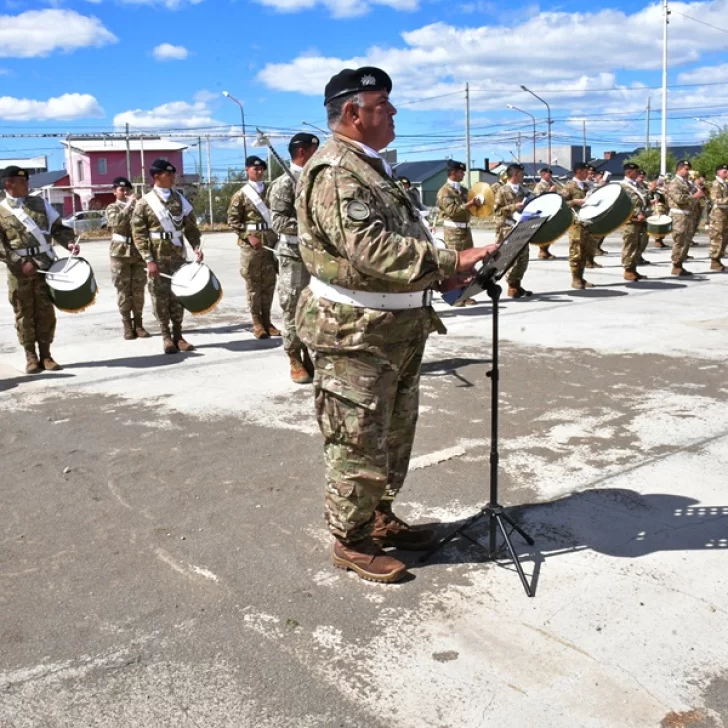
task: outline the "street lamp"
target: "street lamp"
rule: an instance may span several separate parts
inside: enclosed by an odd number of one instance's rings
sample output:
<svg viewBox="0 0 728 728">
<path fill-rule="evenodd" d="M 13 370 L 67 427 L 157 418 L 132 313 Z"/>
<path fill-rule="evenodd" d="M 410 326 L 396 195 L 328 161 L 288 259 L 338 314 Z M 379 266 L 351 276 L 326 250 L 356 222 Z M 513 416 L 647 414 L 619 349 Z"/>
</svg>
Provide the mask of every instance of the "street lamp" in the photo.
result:
<svg viewBox="0 0 728 728">
<path fill-rule="evenodd" d="M 722 127 L 719 125 L 715 123 L 699 117 L 694 117 L 694 120 L 698 122 L 702 122 L 710 125 L 715 127 L 720 131 L 722 131 Z"/>
<path fill-rule="evenodd" d="M 241 124 L 243 137 L 244 155 L 247 161 L 247 154 L 246 133 L 245 122 L 244 109 L 243 105 L 239 100 L 232 96 L 229 92 L 224 90 L 221 94 L 235 103 L 239 106 L 241 115 Z"/>
<path fill-rule="evenodd" d="M 547 108 L 547 117 L 548 139 L 548 156 L 547 163 L 551 165 L 551 112 L 549 104 L 545 100 L 529 89 L 525 85 L 521 85 L 520 88 L 524 91 L 530 94 L 543 103 Z"/>
<path fill-rule="evenodd" d="M 536 173 L 536 119 L 532 114 L 510 104 L 508 104 L 507 108 L 514 110 L 529 116 L 532 120 L 533 126 L 533 168 L 532 173 L 535 180 Z"/>
</svg>

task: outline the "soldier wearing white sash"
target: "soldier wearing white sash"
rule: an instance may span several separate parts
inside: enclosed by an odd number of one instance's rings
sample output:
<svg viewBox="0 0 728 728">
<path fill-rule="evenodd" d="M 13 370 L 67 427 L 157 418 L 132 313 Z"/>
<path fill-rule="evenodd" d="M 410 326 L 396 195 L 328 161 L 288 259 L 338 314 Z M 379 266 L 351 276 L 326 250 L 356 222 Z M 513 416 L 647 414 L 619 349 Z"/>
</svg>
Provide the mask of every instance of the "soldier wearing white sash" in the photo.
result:
<svg viewBox="0 0 728 728">
<path fill-rule="evenodd" d="M 252 319 L 254 336 L 259 339 L 282 335 L 280 330 L 271 323 L 271 309 L 275 292 L 277 274 L 273 249 L 279 237 L 272 228 L 272 220 L 268 205 L 269 190 L 262 180 L 267 164 L 254 154 L 246 159 L 246 169 L 248 180 L 232 197 L 228 210 L 228 224 L 238 235 L 238 244 L 241 249 L 241 274 L 246 283 L 249 307 Z"/>
<path fill-rule="evenodd" d="M 174 189 L 176 167 L 164 159 L 157 159 L 152 164 L 149 171 L 154 181 L 154 188 L 136 203 L 132 219 L 132 231 L 133 243 L 147 265 L 150 296 L 154 313 L 160 326 L 165 354 L 190 351 L 195 348 L 182 337 L 182 327 L 184 309 L 171 290 L 171 278 L 187 261 L 187 255 L 184 238 L 189 242 L 195 252 L 195 258 L 200 263 L 204 258 L 200 248 L 201 236 L 191 205 L 181 193 Z"/>
<path fill-rule="evenodd" d="M 45 278 L 36 271 L 49 268 L 56 256 L 50 240 L 54 240 L 76 255 L 80 249 L 74 241 L 74 231 L 63 225 L 58 212 L 40 197 L 29 197 L 28 172 L 16 166 L 10 166 L 3 170 L 0 176 L 7 196 L 0 204 L 0 259 L 7 264 L 9 301 L 14 308 L 18 338 L 26 353 L 26 373 L 33 374 L 46 370 L 54 371 L 62 368 L 51 357 L 50 346 L 54 339 L 56 315 Z"/>
</svg>

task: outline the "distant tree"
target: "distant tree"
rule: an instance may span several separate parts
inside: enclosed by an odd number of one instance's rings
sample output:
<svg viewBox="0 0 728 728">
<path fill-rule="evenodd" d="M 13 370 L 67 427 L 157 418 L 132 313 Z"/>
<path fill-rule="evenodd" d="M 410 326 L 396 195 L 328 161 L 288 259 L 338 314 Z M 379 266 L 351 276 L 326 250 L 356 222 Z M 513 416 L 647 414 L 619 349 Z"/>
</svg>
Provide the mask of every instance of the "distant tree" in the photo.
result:
<svg viewBox="0 0 728 728">
<path fill-rule="evenodd" d="M 694 158 L 693 165 L 699 172 L 705 175 L 708 180 L 713 180 L 715 176 L 715 170 L 717 166 L 728 163 L 728 127 L 724 127 L 721 131 L 712 133 L 708 141 L 704 144 L 703 151 Z"/>
<path fill-rule="evenodd" d="M 643 149 L 626 160 L 629 162 L 634 163 L 644 170 L 648 179 L 655 179 L 660 175 L 661 163 L 661 150 L 658 148 Z M 677 161 L 674 155 L 668 150 L 666 164 L 668 173 L 674 173 Z"/>
</svg>

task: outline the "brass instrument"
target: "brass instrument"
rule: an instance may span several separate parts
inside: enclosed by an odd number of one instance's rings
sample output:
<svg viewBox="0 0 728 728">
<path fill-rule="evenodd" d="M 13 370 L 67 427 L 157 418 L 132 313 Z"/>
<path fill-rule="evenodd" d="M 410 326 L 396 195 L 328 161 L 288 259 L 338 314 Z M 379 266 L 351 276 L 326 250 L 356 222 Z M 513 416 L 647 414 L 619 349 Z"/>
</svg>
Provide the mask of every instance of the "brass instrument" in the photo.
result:
<svg viewBox="0 0 728 728">
<path fill-rule="evenodd" d="M 278 162 L 284 171 L 293 181 L 295 185 L 297 181 L 287 164 L 278 153 L 270 142 L 269 137 L 256 127 L 258 133 L 253 144 L 255 146 L 267 146 L 273 156 Z"/>
<path fill-rule="evenodd" d="M 471 211 L 472 215 L 479 218 L 484 218 L 489 216 L 493 213 L 495 201 L 495 195 L 490 185 L 484 182 L 476 182 L 469 191 L 468 196 L 469 201 L 482 194 L 484 199 L 483 204 Z"/>
</svg>

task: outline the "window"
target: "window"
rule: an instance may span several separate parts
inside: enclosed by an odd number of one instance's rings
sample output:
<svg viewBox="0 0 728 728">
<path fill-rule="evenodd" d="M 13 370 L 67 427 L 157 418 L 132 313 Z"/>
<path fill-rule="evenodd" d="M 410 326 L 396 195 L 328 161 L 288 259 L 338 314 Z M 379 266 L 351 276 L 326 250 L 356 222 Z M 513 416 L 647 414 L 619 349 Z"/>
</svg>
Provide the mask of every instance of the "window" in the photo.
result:
<svg viewBox="0 0 728 728">
<path fill-rule="evenodd" d="M 107 175 L 107 158 L 99 158 L 97 161 L 97 170 L 99 175 Z"/>
<path fill-rule="evenodd" d="M 77 177 L 76 181 L 79 182 L 83 182 L 84 180 L 84 174 L 83 163 L 81 160 L 77 160 Z"/>
</svg>

